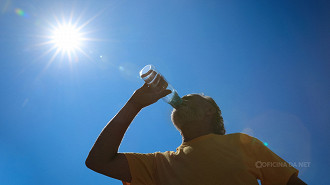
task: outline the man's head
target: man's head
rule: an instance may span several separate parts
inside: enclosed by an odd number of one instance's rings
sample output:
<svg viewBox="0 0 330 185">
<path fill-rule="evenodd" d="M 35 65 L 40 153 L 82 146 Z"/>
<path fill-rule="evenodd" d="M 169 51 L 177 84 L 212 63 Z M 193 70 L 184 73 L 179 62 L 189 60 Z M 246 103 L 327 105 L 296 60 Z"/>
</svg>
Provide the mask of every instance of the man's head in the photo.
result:
<svg viewBox="0 0 330 185">
<path fill-rule="evenodd" d="M 179 108 L 173 110 L 171 115 L 172 121 L 178 130 L 182 132 L 186 130 L 192 129 L 208 129 L 212 132 L 216 134 L 223 135 L 225 134 L 225 130 L 222 116 L 221 111 L 215 102 L 211 97 L 200 94 L 189 94 L 182 97 L 183 103 Z"/>
</svg>

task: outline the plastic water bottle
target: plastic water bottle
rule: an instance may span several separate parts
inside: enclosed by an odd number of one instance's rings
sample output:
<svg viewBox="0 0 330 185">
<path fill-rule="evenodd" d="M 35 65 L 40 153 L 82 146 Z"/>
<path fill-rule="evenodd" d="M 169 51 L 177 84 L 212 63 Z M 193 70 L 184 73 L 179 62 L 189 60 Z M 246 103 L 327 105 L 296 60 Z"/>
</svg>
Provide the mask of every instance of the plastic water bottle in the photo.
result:
<svg viewBox="0 0 330 185">
<path fill-rule="evenodd" d="M 171 93 L 166 96 L 162 98 L 165 102 L 169 103 L 172 107 L 177 108 L 182 102 L 182 100 L 175 89 L 171 86 L 163 76 L 157 71 L 153 65 L 146 65 L 140 72 L 140 77 L 147 83 L 151 86 L 154 87 L 158 87 L 154 89 L 156 89 L 160 91 L 163 90 L 167 89 L 172 91 L 172 93 Z"/>
</svg>

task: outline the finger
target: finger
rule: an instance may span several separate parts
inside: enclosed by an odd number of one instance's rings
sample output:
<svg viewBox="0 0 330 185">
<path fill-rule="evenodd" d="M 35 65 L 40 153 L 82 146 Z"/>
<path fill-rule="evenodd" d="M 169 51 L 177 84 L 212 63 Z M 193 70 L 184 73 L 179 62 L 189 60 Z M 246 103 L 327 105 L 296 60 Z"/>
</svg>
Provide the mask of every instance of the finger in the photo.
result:
<svg viewBox="0 0 330 185">
<path fill-rule="evenodd" d="M 151 74 L 149 75 L 148 76 L 148 77 L 144 80 L 148 83 L 152 82 L 157 74 L 155 71 L 151 70 Z"/>
<path fill-rule="evenodd" d="M 159 74 L 157 74 L 153 81 L 152 81 L 150 85 L 152 86 L 150 87 L 156 88 L 158 85 L 161 78 L 161 75 Z"/>
<path fill-rule="evenodd" d="M 161 76 L 159 81 L 157 85 L 157 88 L 161 91 L 166 89 L 168 85 L 167 81 L 165 80 L 163 76 Z"/>
</svg>

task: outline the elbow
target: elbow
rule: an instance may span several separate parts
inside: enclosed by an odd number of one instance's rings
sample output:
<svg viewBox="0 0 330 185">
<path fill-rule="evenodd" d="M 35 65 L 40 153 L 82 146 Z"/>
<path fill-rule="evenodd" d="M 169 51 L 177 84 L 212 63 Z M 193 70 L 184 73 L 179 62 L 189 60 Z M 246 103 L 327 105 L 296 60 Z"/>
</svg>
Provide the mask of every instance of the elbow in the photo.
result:
<svg viewBox="0 0 330 185">
<path fill-rule="evenodd" d="M 91 169 L 91 164 L 87 159 L 85 162 L 86 167 L 90 169 Z"/>
<path fill-rule="evenodd" d="M 94 171 L 98 170 L 97 169 L 97 162 L 94 160 L 93 160 L 89 155 L 85 161 L 85 163 L 86 167 Z"/>
<path fill-rule="evenodd" d="M 103 174 L 105 173 L 105 170 L 104 165 L 103 165 L 99 162 L 91 160 L 87 158 L 85 161 L 85 164 L 87 168 L 95 172 Z"/>
<path fill-rule="evenodd" d="M 99 161 L 97 161 L 89 157 L 87 157 L 86 161 L 85 159 L 85 164 L 87 168 L 96 172 L 100 172 L 103 169 L 104 165 L 102 164 L 105 164 Z"/>
<path fill-rule="evenodd" d="M 85 161 L 85 163 L 86 167 L 93 170 L 93 161 L 92 163 L 91 159 L 87 158 Z"/>
</svg>

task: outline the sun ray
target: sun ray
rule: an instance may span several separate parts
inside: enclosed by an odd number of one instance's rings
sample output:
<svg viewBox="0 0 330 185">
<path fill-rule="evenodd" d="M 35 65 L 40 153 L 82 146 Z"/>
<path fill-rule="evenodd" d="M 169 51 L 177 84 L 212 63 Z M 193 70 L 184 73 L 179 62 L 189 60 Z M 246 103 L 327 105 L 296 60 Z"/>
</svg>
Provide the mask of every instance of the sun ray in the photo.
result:
<svg viewBox="0 0 330 185">
<path fill-rule="evenodd" d="M 81 53 L 91 61 L 93 61 L 93 60 L 89 55 L 85 53 L 86 52 L 81 49 L 81 48 L 77 48 L 77 50 Z"/>
<path fill-rule="evenodd" d="M 37 47 L 40 46 L 49 45 L 53 43 L 54 42 L 50 40 L 48 41 L 39 43 L 32 45 Z M 50 38 L 48 37 L 44 37 L 48 39 Z"/>
<path fill-rule="evenodd" d="M 63 61 L 64 59 L 65 54 L 62 50 L 60 57 L 60 61 Z"/>
<path fill-rule="evenodd" d="M 72 58 L 71 54 L 72 52 L 67 51 L 67 53 L 69 60 L 70 64 L 72 62 Z"/>
<path fill-rule="evenodd" d="M 69 18 L 68 24 L 72 25 L 73 15 L 73 11 L 71 11 Z"/>
<path fill-rule="evenodd" d="M 85 11 L 85 10 L 81 12 L 80 16 L 78 16 L 77 20 L 72 24 L 76 27 L 78 27 L 78 25 L 81 21 L 82 18 Z"/>
<path fill-rule="evenodd" d="M 56 46 L 54 46 L 50 48 L 40 56 L 37 58 L 41 58 L 47 55 L 52 51 L 56 49 Z"/>
<path fill-rule="evenodd" d="M 48 70 L 48 68 L 52 62 L 53 62 L 60 51 L 60 50 L 61 49 L 57 48 L 55 53 L 53 54 L 51 58 L 48 62 L 47 64 L 43 70 L 43 72 L 42 73 L 46 71 L 47 68 Z"/>
<path fill-rule="evenodd" d="M 103 13 L 104 9 L 97 14 L 88 20 L 83 23 L 82 25 L 77 28 L 79 31 L 89 24 L 91 22 L 96 18 Z"/>
</svg>

